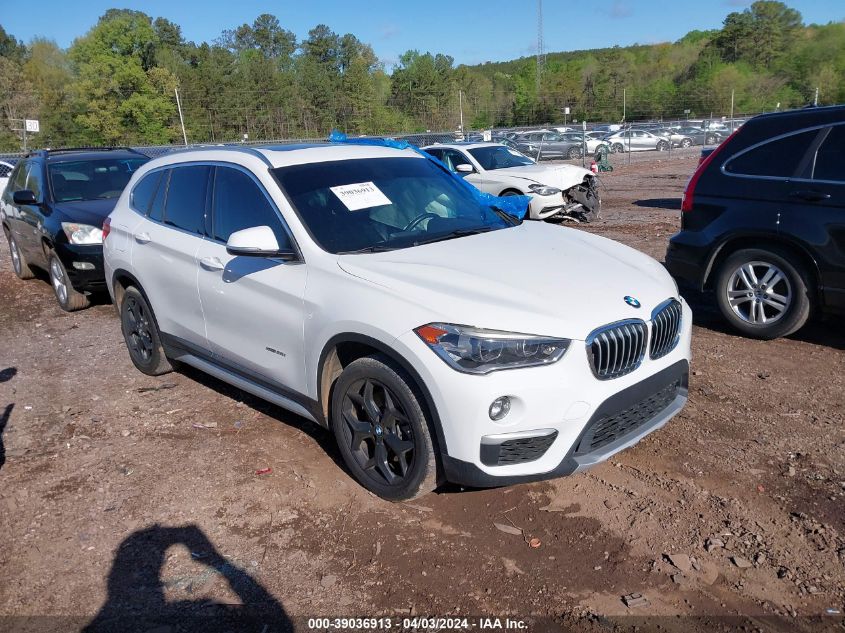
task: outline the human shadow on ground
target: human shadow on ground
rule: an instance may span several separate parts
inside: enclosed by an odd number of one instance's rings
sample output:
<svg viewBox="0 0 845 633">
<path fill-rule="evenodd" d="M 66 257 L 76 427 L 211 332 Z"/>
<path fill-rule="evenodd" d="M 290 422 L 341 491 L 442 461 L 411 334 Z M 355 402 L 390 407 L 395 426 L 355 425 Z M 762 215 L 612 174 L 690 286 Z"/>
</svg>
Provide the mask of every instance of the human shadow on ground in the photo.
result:
<svg viewBox="0 0 845 633">
<path fill-rule="evenodd" d="M 108 578 L 108 596 L 106 602 L 91 622 L 81 630 L 85 633 L 132 633 L 152 630 L 217 632 L 234 631 L 249 633 L 280 633 L 293 631 L 293 626 L 282 605 L 258 582 L 245 571 L 221 555 L 200 528 L 195 525 L 172 527 L 156 525 L 135 532 L 122 542 L 113 561 Z M 241 604 L 228 604 L 208 599 L 167 601 L 165 595 L 166 583 L 161 576 L 169 548 L 180 545 L 186 547 L 196 562 L 206 567 L 206 573 L 180 581 L 186 591 L 190 593 L 216 575 L 222 576 Z"/>
</svg>

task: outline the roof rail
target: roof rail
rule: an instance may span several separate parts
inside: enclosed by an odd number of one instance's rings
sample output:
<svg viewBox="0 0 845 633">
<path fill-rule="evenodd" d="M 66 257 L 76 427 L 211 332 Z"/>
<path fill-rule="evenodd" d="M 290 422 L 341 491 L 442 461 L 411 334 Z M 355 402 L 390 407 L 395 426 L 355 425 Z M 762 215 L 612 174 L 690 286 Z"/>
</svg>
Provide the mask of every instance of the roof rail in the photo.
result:
<svg viewBox="0 0 845 633">
<path fill-rule="evenodd" d="M 247 153 L 258 158 L 267 165 L 271 167 L 273 166 L 267 157 L 254 146 L 239 144 L 218 143 L 220 144 L 207 144 L 195 146 L 178 147 L 167 152 L 161 156 L 169 156 L 175 154 L 196 151 L 229 150 Z"/>
<path fill-rule="evenodd" d="M 48 156 L 63 153 L 67 153 L 89 151 L 126 151 L 145 156 L 148 156 L 136 148 L 117 146 L 104 147 L 84 146 L 74 147 L 52 149 L 48 148 L 32 151 L 27 153 L 26 157 L 41 155 Z"/>
</svg>

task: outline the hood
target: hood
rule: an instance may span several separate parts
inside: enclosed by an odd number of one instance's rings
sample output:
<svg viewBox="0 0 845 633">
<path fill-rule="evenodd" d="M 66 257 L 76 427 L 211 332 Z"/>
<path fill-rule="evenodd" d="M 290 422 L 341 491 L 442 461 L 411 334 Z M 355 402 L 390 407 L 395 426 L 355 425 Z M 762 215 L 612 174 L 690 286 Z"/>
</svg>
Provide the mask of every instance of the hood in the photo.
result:
<svg viewBox="0 0 845 633">
<path fill-rule="evenodd" d="M 594 175 L 587 169 L 568 164 L 558 165 L 546 165 L 535 164 L 529 165 L 492 170 L 492 174 L 517 177 L 540 184 L 558 187 L 565 190 L 583 181 L 584 177 Z"/>
<path fill-rule="evenodd" d="M 431 320 L 524 333 L 554 336 L 583 340 L 596 327 L 626 318 L 649 320 L 652 309 L 670 297 L 677 296 L 675 284 L 664 268 L 652 258 L 619 243 L 578 230 L 536 222 L 526 222 L 516 227 L 389 252 L 338 256 L 341 270 L 382 287 L 399 297 L 425 309 Z M 623 299 L 629 294 L 642 302 L 639 310 L 627 305 Z"/>
<path fill-rule="evenodd" d="M 119 198 L 114 198 L 110 199 L 64 202 L 58 202 L 53 205 L 53 209 L 59 212 L 69 221 L 96 226 L 98 227 L 102 226 L 104 220 L 113 210 Z"/>
</svg>

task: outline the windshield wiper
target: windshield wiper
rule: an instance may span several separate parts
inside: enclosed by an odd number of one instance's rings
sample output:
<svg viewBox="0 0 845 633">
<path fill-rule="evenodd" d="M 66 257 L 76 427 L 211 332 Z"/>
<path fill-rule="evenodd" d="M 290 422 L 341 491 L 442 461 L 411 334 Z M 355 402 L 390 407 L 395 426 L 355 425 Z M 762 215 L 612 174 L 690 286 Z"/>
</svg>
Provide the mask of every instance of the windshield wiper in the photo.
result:
<svg viewBox="0 0 845 633">
<path fill-rule="evenodd" d="M 513 226 L 522 222 L 514 216 L 506 212 L 500 208 L 495 206 L 489 207 L 500 217 Z M 525 217 L 527 217 L 527 211 Z"/>
<path fill-rule="evenodd" d="M 493 230 L 493 227 L 480 227 L 472 229 L 457 229 L 445 234 L 442 234 L 428 239 L 415 241 L 413 244 L 415 246 L 437 242 L 487 232 Z"/>
<path fill-rule="evenodd" d="M 342 255 L 351 254 L 370 253 L 385 252 L 394 250 L 397 248 L 383 245 L 373 245 L 359 249 L 346 251 L 342 251 L 337 254 Z"/>
</svg>

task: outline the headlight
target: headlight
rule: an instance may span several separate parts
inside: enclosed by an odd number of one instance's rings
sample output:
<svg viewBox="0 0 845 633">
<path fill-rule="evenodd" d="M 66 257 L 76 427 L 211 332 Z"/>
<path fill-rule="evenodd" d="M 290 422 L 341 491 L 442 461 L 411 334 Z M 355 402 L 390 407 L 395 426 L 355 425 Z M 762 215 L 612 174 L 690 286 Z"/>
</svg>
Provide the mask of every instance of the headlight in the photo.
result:
<svg viewBox="0 0 845 633">
<path fill-rule="evenodd" d="M 561 193 L 562 190 L 554 187 L 537 184 L 532 184 L 527 187 L 533 192 L 538 195 L 545 196 L 555 195 L 556 194 Z"/>
<path fill-rule="evenodd" d="M 440 323 L 433 323 L 416 328 L 415 332 L 432 350 L 454 369 L 465 373 L 486 374 L 494 371 L 551 364 L 561 359 L 569 346 L 571 340 L 565 339 L 513 333 Z"/>
<path fill-rule="evenodd" d="M 71 244 L 84 245 L 102 244 L 103 238 L 101 228 L 89 225 L 74 223 L 67 223 L 63 222 L 61 225 L 63 230 Z"/>
</svg>

